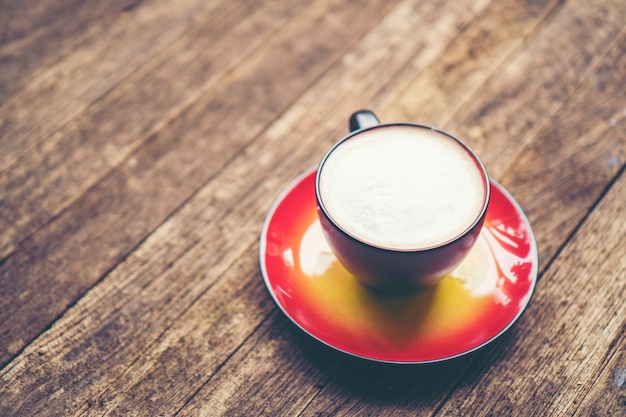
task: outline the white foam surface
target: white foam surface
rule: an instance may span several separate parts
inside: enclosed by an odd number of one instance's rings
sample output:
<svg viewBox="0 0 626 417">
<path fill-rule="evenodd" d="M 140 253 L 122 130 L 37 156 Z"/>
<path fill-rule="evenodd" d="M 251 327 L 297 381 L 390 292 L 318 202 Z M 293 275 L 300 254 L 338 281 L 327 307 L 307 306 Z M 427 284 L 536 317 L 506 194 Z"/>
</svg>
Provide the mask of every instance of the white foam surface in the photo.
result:
<svg viewBox="0 0 626 417">
<path fill-rule="evenodd" d="M 346 141 L 327 158 L 320 176 L 320 187 L 323 204 L 331 217 L 347 231 L 360 239 L 380 246 L 406 250 L 433 246 L 449 240 L 466 230 L 475 220 L 482 208 L 484 189 L 481 173 L 471 157 L 456 141 L 442 134 L 429 129 L 401 126 L 395 126 L 368 131 Z"/>
</svg>

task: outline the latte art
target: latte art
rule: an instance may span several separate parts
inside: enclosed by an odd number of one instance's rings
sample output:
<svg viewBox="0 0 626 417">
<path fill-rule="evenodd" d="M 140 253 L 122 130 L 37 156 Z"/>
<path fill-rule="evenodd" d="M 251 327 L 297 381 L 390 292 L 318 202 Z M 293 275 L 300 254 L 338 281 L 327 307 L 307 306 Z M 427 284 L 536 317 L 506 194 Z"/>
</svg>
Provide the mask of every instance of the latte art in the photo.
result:
<svg viewBox="0 0 626 417">
<path fill-rule="evenodd" d="M 414 126 L 394 125 L 362 132 L 338 145 L 323 163 L 319 180 L 320 198 L 327 213 L 344 231 L 360 240 L 376 246 L 399 250 L 415 250 L 440 245 L 463 233 L 474 223 L 482 210 L 485 196 L 484 183 L 480 169 L 466 149 L 455 140 L 440 132 Z"/>
</svg>

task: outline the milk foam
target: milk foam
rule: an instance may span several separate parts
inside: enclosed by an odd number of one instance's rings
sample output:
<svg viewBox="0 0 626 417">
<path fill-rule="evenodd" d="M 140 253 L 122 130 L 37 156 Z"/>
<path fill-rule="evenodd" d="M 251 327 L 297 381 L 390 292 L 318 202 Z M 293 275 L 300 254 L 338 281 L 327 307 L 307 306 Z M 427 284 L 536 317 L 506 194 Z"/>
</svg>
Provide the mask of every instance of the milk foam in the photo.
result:
<svg viewBox="0 0 626 417">
<path fill-rule="evenodd" d="M 320 191 L 323 204 L 330 216 L 346 231 L 359 239 L 379 246 L 404 250 L 416 249 L 433 246 L 448 241 L 465 231 L 477 218 L 483 206 L 484 190 L 481 172 L 469 154 L 453 139 L 429 129 L 406 126 L 393 126 L 380 128 L 364 132 L 338 146 L 325 161 L 320 176 Z"/>
</svg>

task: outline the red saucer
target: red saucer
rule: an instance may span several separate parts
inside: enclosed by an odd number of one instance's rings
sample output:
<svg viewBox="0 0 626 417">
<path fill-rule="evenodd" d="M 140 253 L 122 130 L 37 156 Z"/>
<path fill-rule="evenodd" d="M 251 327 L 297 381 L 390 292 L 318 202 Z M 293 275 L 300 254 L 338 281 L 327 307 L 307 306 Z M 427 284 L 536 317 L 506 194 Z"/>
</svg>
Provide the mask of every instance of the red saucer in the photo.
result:
<svg viewBox="0 0 626 417">
<path fill-rule="evenodd" d="M 404 296 L 386 296 L 372 291 L 363 286 L 339 264 L 325 242 L 317 219 L 314 184 L 316 171 L 312 168 L 293 181 L 281 194 L 268 213 L 260 238 L 260 264 L 265 283 L 275 302 L 294 323 L 311 336 L 325 344 L 350 355 L 381 362 L 416 364 L 447 360 L 473 351 L 496 339 L 518 319 L 530 301 L 537 279 L 538 261 L 536 244 L 530 224 L 519 206 L 503 187 L 492 181 L 490 204 L 480 238 L 470 254 L 456 270 L 439 283 L 416 294 Z"/>
</svg>

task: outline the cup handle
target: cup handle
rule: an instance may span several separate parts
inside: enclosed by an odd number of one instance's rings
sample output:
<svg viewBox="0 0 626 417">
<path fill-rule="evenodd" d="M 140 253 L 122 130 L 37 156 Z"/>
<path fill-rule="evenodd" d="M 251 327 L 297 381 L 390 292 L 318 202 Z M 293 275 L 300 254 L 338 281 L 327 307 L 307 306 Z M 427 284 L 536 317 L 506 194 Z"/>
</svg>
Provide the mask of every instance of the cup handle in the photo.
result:
<svg viewBox="0 0 626 417">
<path fill-rule="evenodd" d="M 352 114 L 349 120 L 349 126 L 351 132 L 375 126 L 380 124 L 380 122 L 376 115 L 370 110 L 361 110 Z"/>
</svg>

